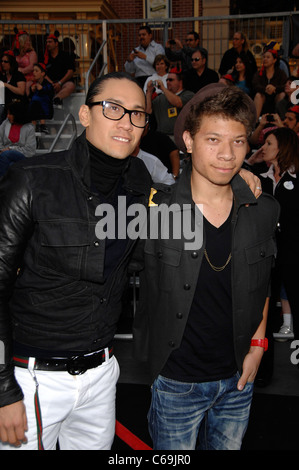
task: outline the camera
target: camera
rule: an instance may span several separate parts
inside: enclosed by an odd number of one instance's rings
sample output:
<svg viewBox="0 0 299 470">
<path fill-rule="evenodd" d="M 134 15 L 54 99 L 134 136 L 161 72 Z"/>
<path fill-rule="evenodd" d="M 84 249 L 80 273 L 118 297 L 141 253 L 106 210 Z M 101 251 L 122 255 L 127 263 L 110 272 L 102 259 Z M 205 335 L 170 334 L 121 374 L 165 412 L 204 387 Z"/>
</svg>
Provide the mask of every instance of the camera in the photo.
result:
<svg viewBox="0 0 299 470">
<path fill-rule="evenodd" d="M 267 121 L 270 122 L 274 122 L 274 116 L 271 114 L 270 113 L 267 117 Z"/>
<path fill-rule="evenodd" d="M 175 40 L 171 39 L 169 41 L 170 46 L 171 45 L 176 45 L 176 44 Z"/>
<path fill-rule="evenodd" d="M 152 80 L 152 84 L 154 87 L 158 87 L 158 83 L 155 79 L 153 82 Z"/>
</svg>

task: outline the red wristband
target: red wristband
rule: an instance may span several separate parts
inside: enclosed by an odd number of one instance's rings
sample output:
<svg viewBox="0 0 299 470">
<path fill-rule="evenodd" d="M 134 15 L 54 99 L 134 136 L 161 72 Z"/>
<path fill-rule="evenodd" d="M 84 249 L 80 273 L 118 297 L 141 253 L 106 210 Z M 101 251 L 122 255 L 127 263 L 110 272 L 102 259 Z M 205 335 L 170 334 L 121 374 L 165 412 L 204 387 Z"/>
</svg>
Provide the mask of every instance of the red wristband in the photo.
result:
<svg viewBox="0 0 299 470">
<path fill-rule="evenodd" d="M 268 348 L 268 339 L 266 338 L 264 339 L 252 339 L 251 342 L 251 346 L 256 346 L 263 347 L 266 352 Z"/>
</svg>

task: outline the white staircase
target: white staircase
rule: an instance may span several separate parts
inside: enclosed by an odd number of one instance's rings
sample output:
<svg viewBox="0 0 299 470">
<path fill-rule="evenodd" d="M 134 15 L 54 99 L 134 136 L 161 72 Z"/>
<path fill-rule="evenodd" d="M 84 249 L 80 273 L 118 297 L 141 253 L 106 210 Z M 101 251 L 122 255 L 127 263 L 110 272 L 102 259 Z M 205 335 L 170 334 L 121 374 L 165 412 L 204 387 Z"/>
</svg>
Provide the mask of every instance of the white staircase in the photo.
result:
<svg viewBox="0 0 299 470">
<path fill-rule="evenodd" d="M 64 100 L 62 106 L 54 106 L 54 115 L 52 119 L 46 121 L 46 125 L 49 130 L 49 134 L 40 133 L 36 133 L 37 145 L 37 154 L 43 154 L 48 152 L 64 150 L 69 148 L 73 141 L 84 129 L 79 120 L 78 115 L 80 107 L 85 101 L 85 94 L 83 93 L 75 93 Z"/>
</svg>

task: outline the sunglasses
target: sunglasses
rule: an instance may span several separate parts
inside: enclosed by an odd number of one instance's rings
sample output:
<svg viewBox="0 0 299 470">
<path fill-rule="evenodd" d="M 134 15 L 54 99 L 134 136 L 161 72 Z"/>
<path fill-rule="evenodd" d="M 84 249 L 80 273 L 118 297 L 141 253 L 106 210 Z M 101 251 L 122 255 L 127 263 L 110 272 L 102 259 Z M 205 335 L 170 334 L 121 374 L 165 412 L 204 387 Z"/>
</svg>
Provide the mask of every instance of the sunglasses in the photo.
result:
<svg viewBox="0 0 299 470">
<path fill-rule="evenodd" d="M 9 63 L 9 61 L 7 60 L 1 60 L 1 63 Z"/>
<path fill-rule="evenodd" d="M 192 57 L 191 62 L 195 62 L 193 61 L 197 62 L 201 60 L 203 58 L 193 58 Z"/>
<path fill-rule="evenodd" d="M 174 81 L 174 78 L 167 78 L 166 81 Z"/>
</svg>

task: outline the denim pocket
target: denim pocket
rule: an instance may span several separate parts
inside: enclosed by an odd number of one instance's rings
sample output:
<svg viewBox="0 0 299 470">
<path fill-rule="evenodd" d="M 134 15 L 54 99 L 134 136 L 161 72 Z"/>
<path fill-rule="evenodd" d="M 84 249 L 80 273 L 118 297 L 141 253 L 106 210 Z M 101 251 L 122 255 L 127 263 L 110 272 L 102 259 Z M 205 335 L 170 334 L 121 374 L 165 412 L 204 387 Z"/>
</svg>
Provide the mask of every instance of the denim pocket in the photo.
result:
<svg viewBox="0 0 299 470">
<path fill-rule="evenodd" d="M 156 380 L 153 385 L 153 386 L 158 393 L 162 393 L 170 395 L 181 396 L 186 396 L 190 394 L 194 391 L 194 383 L 188 383 L 176 381 L 172 379 L 166 378 L 160 375 Z"/>
</svg>

